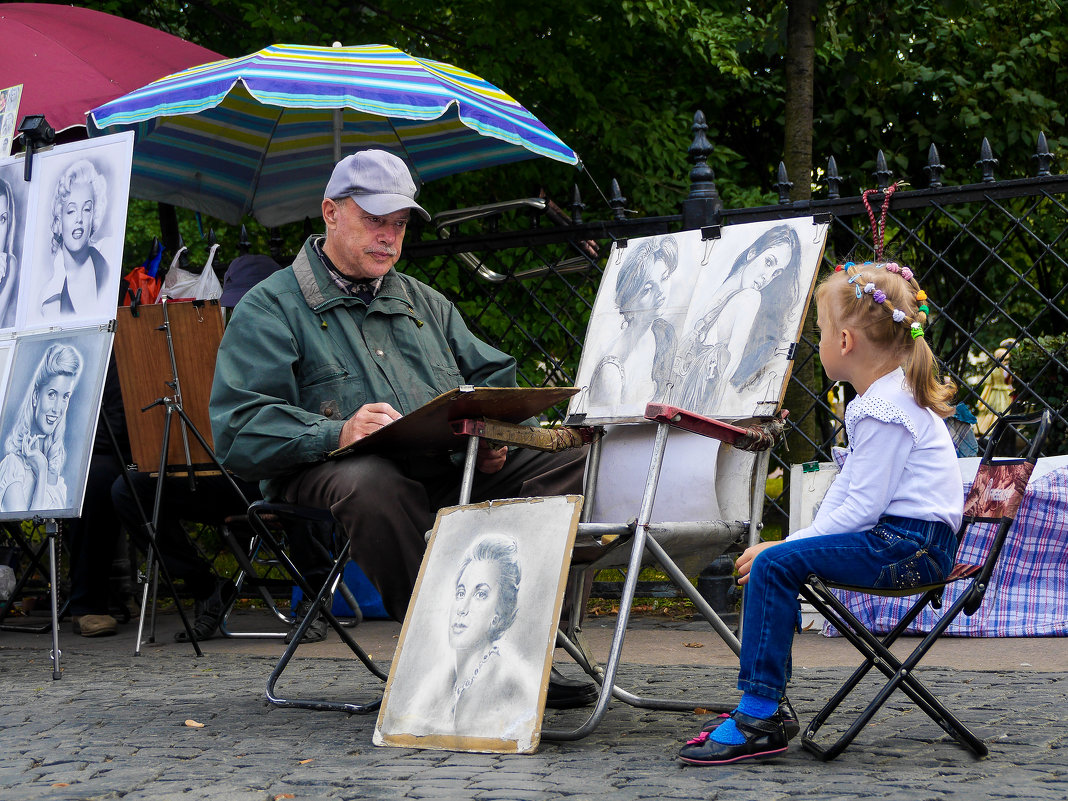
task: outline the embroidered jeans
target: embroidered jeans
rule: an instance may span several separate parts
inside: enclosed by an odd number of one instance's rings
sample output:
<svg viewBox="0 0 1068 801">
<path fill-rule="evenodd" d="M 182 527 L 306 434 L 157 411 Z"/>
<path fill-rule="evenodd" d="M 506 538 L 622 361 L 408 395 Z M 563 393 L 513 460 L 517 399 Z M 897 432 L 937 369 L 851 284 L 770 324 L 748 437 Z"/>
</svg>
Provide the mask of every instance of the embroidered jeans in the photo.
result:
<svg viewBox="0 0 1068 801">
<path fill-rule="evenodd" d="M 745 593 L 742 643 L 738 689 L 777 701 L 784 694 L 788 677 L 793 634 L 798 617 L 798 591 L 810 573 L 828 580 L 862 587 L 903 589 L 942 581 L 953 568 L 956 549 L 955 532 L 943 523 L 884 516 L 874 528 L 866 532 L 820 536 L 785 542 L 760 553 L 754 561 Z"/>
</svg>

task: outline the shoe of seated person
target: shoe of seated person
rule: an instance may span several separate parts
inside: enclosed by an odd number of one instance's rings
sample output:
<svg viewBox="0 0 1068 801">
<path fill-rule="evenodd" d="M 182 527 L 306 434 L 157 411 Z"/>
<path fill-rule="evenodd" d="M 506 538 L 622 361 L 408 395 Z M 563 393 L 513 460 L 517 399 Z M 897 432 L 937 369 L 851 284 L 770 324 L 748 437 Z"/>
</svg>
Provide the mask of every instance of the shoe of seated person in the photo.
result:
<svg viewBox="0 0 1068 801">
<path fill-rule="evenodd" d="M 301 644 L 306 644 L 320 642 L 326 638 L 328 623 L 322 614 L 317 613 L 305 632 L 301 640 Z M 294 614 L 296 622 L 287 634 L 284 640 L 286 644 L 291 644 L 301 621 L 305 618 L 312 607 L 312 600 L 304 599 L 299 602 Z"/>
<path fill-rule="evenodd" d="M 571 679 L 566 677 L 553 667 L 550 672 L 546 700 L 546 707 L 556 709 L 565 709 L 576 708 L 590 705 L 596 700 L 599 694 L 599 688 L 594 682 Z"/>
<path fill-rule="evenodd" d="M 197 642 L 211 639 L 218 633 L 220 626 L 233 603 L 236 595 L 236 588 L 229 579 L 219 581 L 211 597 L 194 603 L 194 618 L 192 626 L 193 632 Z M 188 634 L 184 629 L 174 634 L 175 642 L 190 642 Z"/>
<path fill-rule="evenodd" d="M 782 722 L 787 739 L 792 740 L 801 731 L 797 715 L 787 697 L 783 696 L 777 711 L 773 718 Z M 725 713 L 708 721 L 702 727 L 702 732 L 711 732 L 732 715 Z"/>
<path fill-rule="evenodd" d="M 709 731 L 702 731 L 679 750 L 678 759 L 689 764 L 709 766 L 731 764 L 748 760 L 760 760 L 772 758 L 787 751 L 788 741 L 783 724 L 777 713 L 770 719 L 760 719 L 735 711 L 730 716 L 744 738 L 743 742 L 736 744 L 720 743 L 713 740 Z"/>
<path fill-rule="evenodd" d="M 117 631 L 117 622 L 115 618 L 106 614 L 89 614 L 72 617 L 72 626 L 74 633 L 84 637 L 95 637 L 116 635 Z"/>
</svg>

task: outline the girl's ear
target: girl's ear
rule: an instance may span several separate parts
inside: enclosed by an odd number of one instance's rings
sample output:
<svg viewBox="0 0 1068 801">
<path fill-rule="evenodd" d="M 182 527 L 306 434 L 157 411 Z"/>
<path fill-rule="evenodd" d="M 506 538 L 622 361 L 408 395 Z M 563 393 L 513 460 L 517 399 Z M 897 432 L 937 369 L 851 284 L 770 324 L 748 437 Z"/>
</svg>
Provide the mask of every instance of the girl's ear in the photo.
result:
<svg viewBox="0 0 1068 801">
<path fill-rule="evenodd" d="M 852 352 L 856 346 L 856 337 L 853 331 L 848 328 L 843 328 L 840 332 L 840 351 L 843 356 Z"/>
</svg>

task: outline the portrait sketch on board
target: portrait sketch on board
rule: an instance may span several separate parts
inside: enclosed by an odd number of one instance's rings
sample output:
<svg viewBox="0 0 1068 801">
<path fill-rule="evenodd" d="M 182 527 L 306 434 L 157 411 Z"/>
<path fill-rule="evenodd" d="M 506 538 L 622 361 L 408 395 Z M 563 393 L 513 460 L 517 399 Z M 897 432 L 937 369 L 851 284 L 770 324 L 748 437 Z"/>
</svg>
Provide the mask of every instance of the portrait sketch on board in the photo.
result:
<svg viewBox="0 0 1068 801">
<path fill-rule="evenodd" d="M 554 637 L 580 501 L 576 496 L 494 501 L 440 511 L 398 644 L 375 734 L 375 744 L 521 753 L 536 748 Z"/>
<path fill-rule="evenodd" d="M 106 366 L 113 334 L 102 326 L 66 332 L 21 336 L 15 346 L 0 418 L 0 519 L 23 519 L 36 513 L 53 517 L 78 517 L 81 509 L 92 444 L 94 440 Z"/>
<path fill-rule="evenodd" d="M 19 328 L 77 325 L 114 318 L 118 301 L 132 153 L 128 135 L 118 135 L 62 146 L 35 156 L 33 179 L 36 186 L 33 230 L 26 234 L 32 238 L 32 270 L 25 272 L 19 303 Z"/>
</svg>

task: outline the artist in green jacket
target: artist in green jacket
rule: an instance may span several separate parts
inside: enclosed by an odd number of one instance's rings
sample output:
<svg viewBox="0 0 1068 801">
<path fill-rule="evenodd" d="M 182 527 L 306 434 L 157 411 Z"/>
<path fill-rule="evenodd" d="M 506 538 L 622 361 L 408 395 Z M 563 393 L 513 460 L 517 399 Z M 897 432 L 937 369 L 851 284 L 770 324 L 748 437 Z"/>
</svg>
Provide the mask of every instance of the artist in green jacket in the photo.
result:
<svg viewBox="0 0 1068 801">
<path fill-rule="evenodd" d="M 404 161 L 384 151 L 368 149 L 342 159 L 334 168 L 322 205 L 326 236 L 311 236 L 292 266 L 269 277 L 246 294 L 228 325 L 218 355 L 210 406 L 215 448 L 226 467 L 247 480 L 261 480 L 265 498 L 329 508 L 350 540 L 351 554 L 378 589 L 392 618 L 403 620 L 437 508 L 457 503 L 461 468 L 446 455 L 413 457 L 378 453 L 327 460 L 328 453 L 352 443 L 458 385 L 515 386 L 515 360 L 473 336 L 455 307 L 432 288 L 395 270 L 411 212 L 430 217 L 416 202 L 416 186 Z M 580 493 L 585 452 L 542 453 L 482 447 L 472 500 Z"/>
</svg>

